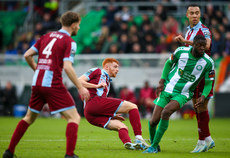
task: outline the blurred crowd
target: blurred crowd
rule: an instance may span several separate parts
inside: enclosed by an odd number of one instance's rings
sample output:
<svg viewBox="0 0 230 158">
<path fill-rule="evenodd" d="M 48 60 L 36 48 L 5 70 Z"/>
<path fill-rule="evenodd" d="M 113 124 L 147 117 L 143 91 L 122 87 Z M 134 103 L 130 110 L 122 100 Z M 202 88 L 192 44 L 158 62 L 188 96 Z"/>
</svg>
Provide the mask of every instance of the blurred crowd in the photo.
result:
<svg viewBox="0 0 230 158">
<path fill-rule="evenodd" d="M 98 35 L 98 40 L 91 45 L 93 46 L 86 46 L 81 53 L 86 54 L 109 53 L 113 54 L 134 53 L 158 53 L 173 52 L 180 44 L 175 41 L 174 37 L 180 34 L 184 35 L 188 26 L 188 22 L 185 15 L 179 18 L 168 14 L 168 10 L 173 10 L 168 6 L 164 6 L 163 2 L 154 7 L 150 7 L 154 12 L 152 16 L 146 14 L 134 16 L 132 13 L 132 8 L 127 6 L 116 7 L 112 4 L 106 7 L 96 8 L 99 10 L 104 10 L 105 14 L 101 19 L 101 29 Z M 34 44 L 37 39 L 43 34 L 53 30 L 56 30 L 60 28 L 59 18 L 57 13 L 58 7 L 58 1 L 42 0 L 44 1 L 35 1 L 35 5 L 34 9 L 37 13 L 38 17 L 36 17 L 34 31 L 29 33 L 24 33 L 16 39 L 18 42 L 13 42 L 8 45 L 5 54 L 23 54 L 30 46 Z M 216 59 L 230 55 L 230 3 L 225 10 L 217 6 L 213 6 L 212 3 L 208 3 L 202 13 L 202 22 L 212 31 L 212 57 Z M 47 5 L 48 2 L 55 2 L 55 7 L 47 7 L 53 5 Z M 126 3 L 129 0 L 119 0 Z M 7 8 L 12 8 L 10 4 Z M 100 1 L 104 0 L 97 0 Z"/>
</svg>

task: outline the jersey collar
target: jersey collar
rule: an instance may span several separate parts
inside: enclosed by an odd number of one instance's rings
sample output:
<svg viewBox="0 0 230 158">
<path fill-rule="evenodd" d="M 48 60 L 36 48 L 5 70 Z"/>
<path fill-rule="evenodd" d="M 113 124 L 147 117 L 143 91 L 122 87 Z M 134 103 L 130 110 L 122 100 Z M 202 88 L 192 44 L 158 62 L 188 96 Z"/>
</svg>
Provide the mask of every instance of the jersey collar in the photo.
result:
<svg viewBox="0 0 230 158">
<path fill-rule="evenodd" d="M 112 80 L 108 74 L 103 68 L 102 71 L 108 78 L 111 83 Z"/>
<path fill-rule="evenodd" d="M 62 29 L 60 29 L 58 32 L 64 33 L 68 35 L 69 37 L 70 35 L 66 30 Z"/>
<path fill-rule="evenodd" d="M 200 28 L 201 24 L 202 24 L 200 20 L 197 25 L 195 25 L 192 29 L 190 25 L 186 28 L 191 29 L 197 30 L 196 29 Z"/>
</svg>

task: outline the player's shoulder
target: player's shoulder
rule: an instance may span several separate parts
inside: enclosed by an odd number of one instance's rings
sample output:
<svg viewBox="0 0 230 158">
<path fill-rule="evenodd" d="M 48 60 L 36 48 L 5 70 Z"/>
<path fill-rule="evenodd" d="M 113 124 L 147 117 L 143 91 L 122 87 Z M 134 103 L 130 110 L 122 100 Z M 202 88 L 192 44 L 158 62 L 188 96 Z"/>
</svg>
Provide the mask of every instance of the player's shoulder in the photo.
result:
<svg viewBox="0 0 230 158">
<path fill-rule="evenodd" d="M 87 71 L 92 73 L 93 72 L 97 73 L 101 73 L 101 69 L 97 67 L 95 67 L 90 69 Z"/>
<path fill-rule="evenodd" d="M 204 28 L 209 29 L 207 26 L 201 23 L 201 28 Z"/>
<path fill-rule="evenodd" d="M 210 33 L 210 29 L 206 26 L 203 24 L 201 24 L 201 30 L 204 32 L 206 32 Z"/>
<path fill-rule="evenodd" d="M 180 53 L 184 52 L 187 52 L 192 48 L 188 47 L 183 46 L 179 47 L 173 52 L 175 53 L 182 52 Z"/>
<path fill-rule="evenodd" d="M 214 61 L 213 60 L 210 56 L 205 53 L 204 55 L 205 61 L 206 59 L 209 63 L 210 61 L 210 64 L 214 65 Z"/>
</svg>

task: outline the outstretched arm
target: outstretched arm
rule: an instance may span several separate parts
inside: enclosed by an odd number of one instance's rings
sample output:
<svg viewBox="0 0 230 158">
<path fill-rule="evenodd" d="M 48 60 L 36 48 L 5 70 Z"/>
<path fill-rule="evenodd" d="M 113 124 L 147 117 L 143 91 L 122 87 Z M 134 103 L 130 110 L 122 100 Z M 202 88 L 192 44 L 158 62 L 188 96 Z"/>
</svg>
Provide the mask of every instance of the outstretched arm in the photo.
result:
<svg viewBox="0 0 230 158">
<path fill-rule="evenodd" d="M 181 43 L 187 44 L 193 46 L 193 41 L 187 40 L 183 37 L 183 36 L 179 35 L 175 37 L 175 40 Z M 211 40 L 208 38 L 206 38 L 207 43 L 206 46 L 206 50 L 209 50 L 211 45 Z"/>
</svg>

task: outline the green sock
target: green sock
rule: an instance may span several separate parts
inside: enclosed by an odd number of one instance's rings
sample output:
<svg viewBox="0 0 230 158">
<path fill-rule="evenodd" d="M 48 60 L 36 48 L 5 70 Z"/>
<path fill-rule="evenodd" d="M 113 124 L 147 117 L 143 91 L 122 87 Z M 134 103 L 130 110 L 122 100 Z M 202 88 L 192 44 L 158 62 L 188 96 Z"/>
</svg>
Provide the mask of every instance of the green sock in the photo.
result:
<svg viewBox="0 0 230 158">
<path fill-rule="evenodd" d="M 163 136 L 168 127 L 169 121 L 170 120 L 166 120 L 160 119 L 160 120 L 157 131 L 156 130 L 155 136 L 153 142 L 151 146 L 155 148 L 157 148 L 157 145 L 158 147 L 160 140 L 161 142 L 161 139 Z"/>
<path fill-rule="evenodd" d="M 149 128 L 150 142 L 152 145 L 155 134 L 156 130 L 156 126 L 151 126 L 150 124 L 150 120 L 148 123 Z"/>
</svg>

